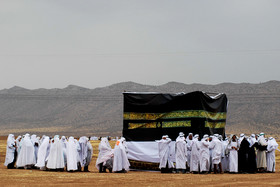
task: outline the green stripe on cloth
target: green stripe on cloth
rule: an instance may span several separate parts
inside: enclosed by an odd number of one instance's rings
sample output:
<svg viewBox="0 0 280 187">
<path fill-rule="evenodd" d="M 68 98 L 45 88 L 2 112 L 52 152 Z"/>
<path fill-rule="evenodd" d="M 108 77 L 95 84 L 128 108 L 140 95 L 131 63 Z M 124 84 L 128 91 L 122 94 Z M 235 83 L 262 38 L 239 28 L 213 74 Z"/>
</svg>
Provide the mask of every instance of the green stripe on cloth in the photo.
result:
<svg viewBox="0 0 280 187">
<path fill-rule="evenodd" d="M 191 121 L 187 120 L 189 121 L 164 121 L 161 123 L 157 122 L 147 123 L 129 123 L 128 125 L 128 129 L 132 129 L 145 128 L 169 128 L 186 127 L 191 127 Z"/>
<path fill-rule="evenodd" d="M 125 112 L 123 115 L 123 119 L 126 120 L 149 120 L 168 119 L 189 118 L 205 118 L 213 120 L 225 120 L 226 118 L 226 112 L 218 112 L 216 113 L 210 112 L 203 110 L 184 110 L 182 111 L 174 111 L 166 113 L 143 113 L 129 112 Z"/>
<path fill-rule="evenodd" d="M 219 128 L 225 128 L 226 123 L 224 122 L 211 122 L 205 121 L 205 127 L 211 128 L 213 129 L 216 128 L 214 129 Z"/>
</svg>

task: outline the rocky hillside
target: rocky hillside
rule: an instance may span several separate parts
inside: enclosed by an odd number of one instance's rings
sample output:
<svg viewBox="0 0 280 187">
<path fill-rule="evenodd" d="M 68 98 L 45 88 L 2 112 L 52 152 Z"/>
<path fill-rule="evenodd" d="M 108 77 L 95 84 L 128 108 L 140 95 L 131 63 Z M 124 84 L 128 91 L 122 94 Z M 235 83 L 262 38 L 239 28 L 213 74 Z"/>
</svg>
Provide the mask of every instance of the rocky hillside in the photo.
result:
<svg viewBox="0 0 280 187">
<path fill-rule="evenodd" d="M 159 86 L 143 85 L 132 82 L 124 82 L 101 88 L 91 89 L 70 85 L 63 89 L 40 89 L 30 90 L 16 86 L 9 89 L 0 90 L 0 126 L 1 130 L 0 135 L 6 135 L 9 133 L 21 134 L 26 132 L 52 135 L 56 134 L 73 135 L 79 136 L 82 135 L 121 135 L 122 125 L 122 114 L 123 102 L 122 94 L 124 91 L 139 92 L 157 92 L 170 93 L 199 91 L 203 91 L 211 93 L 221 92 L 226 93 L 229 99 L 229 105 L 227 123 L 227 133 L 238 133 L 243 132 L 248 133 L 264 131 L 270 134 L 280 134 L 280 81 L 270 81 L 265 83 L 255 84 L 242 83 L 242 84 L 225 83 L 214 85 L 192 84 L 188 85 L 183 83 L 171 82 Z"/>
</svg>

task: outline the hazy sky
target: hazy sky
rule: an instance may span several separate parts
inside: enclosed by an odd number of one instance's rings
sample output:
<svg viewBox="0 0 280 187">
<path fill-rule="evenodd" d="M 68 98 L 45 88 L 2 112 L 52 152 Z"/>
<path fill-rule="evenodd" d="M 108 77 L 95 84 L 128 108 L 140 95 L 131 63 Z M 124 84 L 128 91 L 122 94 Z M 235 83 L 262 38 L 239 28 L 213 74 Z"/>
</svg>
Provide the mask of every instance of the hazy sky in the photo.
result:
<svg viewBox="0 0 280 187">
<path fill-rule="evenodd" d="M 158 85 L 173 81 L 188 83 L 196 83 L 215 84 L 225 82 L 244 82 L 257 83 L 272 80 L 280 80 L 280 0 L 275 0 L 0 0 L 0 89 L 12 87 L 16 85 L 31 89 L 38 88 L 63 88 L 70 84 L 91 88 L 106 86 L 117 82 L 132 81 L 144 84 Z"/>
</svg>

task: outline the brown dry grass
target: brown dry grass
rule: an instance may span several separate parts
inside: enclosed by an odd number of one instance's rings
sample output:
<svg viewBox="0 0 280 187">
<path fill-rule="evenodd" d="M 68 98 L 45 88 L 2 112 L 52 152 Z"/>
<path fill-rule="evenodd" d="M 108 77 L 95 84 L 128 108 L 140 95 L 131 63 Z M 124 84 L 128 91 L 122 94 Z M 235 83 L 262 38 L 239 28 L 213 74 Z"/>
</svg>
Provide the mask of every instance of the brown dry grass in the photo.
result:
<svg viewBox="0 0 280 187">
<path fill-rule="evenodd" d="M 6 141 L 1 138 L 0 143 L 0 186 L 103 186 L 156 186 L 184 186 L 188 185 L 197 186 L 261 186 L 280 186 L 280 154 L 277 150 L 277 166 L 276 168 L 277 172 L 272 174 L 221 174 L 217 175 L 211 174 L 206 175 L 182 174 L 162 174 L 158 172 L 138 172 L 132 171 L 125 174 L 109 173 L 99 173 L 95 167 L 95 162 L 97 157 L 99 141 L 92 141 L 94 152 L 93 159 L 89 169 L 92 171 L 88 173 L 78 172 L 73 173 L 63 172 L 50 172 L 35 170 L 29 170 L 19 169 L 9 170 L 3 165 L 5 156 L 6 146 Z M 112 146 L 115 142 L 111 142 Z"/>
</svg>

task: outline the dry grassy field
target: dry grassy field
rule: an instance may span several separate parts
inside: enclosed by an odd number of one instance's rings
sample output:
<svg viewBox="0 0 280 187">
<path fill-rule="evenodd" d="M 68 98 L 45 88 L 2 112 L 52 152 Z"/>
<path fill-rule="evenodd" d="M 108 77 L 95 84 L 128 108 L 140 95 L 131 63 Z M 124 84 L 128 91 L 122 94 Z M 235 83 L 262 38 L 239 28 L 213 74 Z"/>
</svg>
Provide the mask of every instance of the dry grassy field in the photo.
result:
<svg viewBox="0 0 280 187">
<path fill-rule="evenodd" d="M 280 154 L 277 150 L 277 161 L 276 173 L 268 174 L 269 173 L 261 174 L 216 174 L 218 175 L 210 174 L 205 175 L 189 174 L 162 174 L 158 172 L 147 172 L 131 171 L 125 174 L 115 173 L 99 173 L 95 167 L 95 162 L 97 157 L 99 141 L 92 141 L 92 143 L 94 150 L 93 160 L 89 168 L 90 172 L 86 173 L 80 172 L 71 173 L 67 172 L 54 172 L 34 170 L 15 169 L 9 170 L 3 165 L 5 157 L 6 146 L 6 142 L 5 138 L 1 138 L 0 141 L 0 186 L 177 186 L 184 186 L 188 185 L 195 186 L 262 186 L 280 186 Z M 113 148 L 114 142 L 111 142 Z"/>
</svg>

